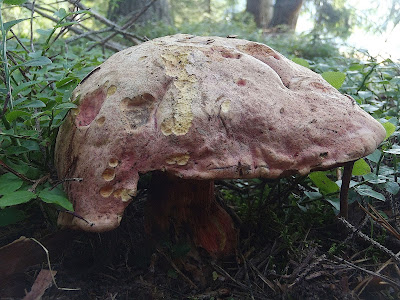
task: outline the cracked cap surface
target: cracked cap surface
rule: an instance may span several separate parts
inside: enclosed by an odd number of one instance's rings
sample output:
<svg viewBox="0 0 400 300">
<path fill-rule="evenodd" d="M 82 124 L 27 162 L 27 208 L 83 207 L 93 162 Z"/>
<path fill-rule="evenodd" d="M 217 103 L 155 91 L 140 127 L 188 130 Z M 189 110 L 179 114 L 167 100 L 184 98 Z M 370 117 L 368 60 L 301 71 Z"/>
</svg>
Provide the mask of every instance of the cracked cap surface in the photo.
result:
<svg viewBox="0 0 400 300">
<path fill-rule="evenodd" d="M 78 108 L 70 112 L 60 129 L 56 146 L 55 161 L 59 178 L 83 178 L 82 182 L 68 181 L 65 186 L 69 198 L 74 205 L 75 212 L 89 222 L 69 216 L 60 216 L 60 223 L 95 231 L 109 230 L 118 226 L 124 209 L 136 193 L 139 174 L 155 170 L 161 170 L 183 178 L 201 179 L 251 178 L 260 177 L 275 178 L 291 174 L 306 174 L 313 170 L 328 169 L 365 156 L 373 152 L 385 137 L 385 129 L 349 97 L 341 94 L 317 74 L 289 60 L 266 45 L 239 39 L 215 37 L 201 37 L 180 34 L 156 39 L 117 53 L 89 74 L 74 91 L 74 98 L 78 100 Z"/>
</svg>

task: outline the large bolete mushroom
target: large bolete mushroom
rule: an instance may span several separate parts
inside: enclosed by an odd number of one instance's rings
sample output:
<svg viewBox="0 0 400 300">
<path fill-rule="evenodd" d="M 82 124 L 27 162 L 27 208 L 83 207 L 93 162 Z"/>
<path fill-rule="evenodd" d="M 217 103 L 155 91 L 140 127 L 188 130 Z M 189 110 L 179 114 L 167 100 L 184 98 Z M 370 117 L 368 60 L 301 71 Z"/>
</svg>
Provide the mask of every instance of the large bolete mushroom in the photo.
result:
<svg viewBox="0 0 400 300">
<path fill-rule="evenodd" d="M 385 137 L 385 129 L 358 106 L 352 98 L 341 94 L 317 74 L 289 60 L 266 45 L 239 39 L 215 37 L 201 37 L 181 34 L 156 39 L 117 53 L 89 74 L 74 91 L 73 100 L 78 102 L 78 108 L 70 112 L 60 129 L 57 141 L 55 158 L 59 179 L 81 177 L 82 181 L 66 181 L 64 186 L 78 217 L 62 214 L 59 219 L 60 223 L 90 231 L 104 231 L 114 229 L 119 225 L 125 208 L 136 194 L 139 175 L 154 171 L 150 189 L 149 204 L 146 214 L 148 231 L 166 231 L 171 224 L 176 227 L 183 227 L 191 233 L 196 244 L 214 255 L 227 254 L 235 247 L 236 234 L 230 217 L 214 200 L 214 180 L 232 178 L 277 178 L 293 174 L 306 174 L 314 170 L 330 169 L 358 159 L 372 153 Z"/>
</svg>

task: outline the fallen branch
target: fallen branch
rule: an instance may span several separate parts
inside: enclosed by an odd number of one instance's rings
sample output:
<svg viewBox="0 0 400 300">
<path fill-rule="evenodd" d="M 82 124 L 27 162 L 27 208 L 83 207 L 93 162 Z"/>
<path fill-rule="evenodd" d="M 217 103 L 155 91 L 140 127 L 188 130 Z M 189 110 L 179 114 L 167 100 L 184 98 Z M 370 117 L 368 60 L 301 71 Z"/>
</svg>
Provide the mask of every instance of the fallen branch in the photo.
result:
<svg viewBox="0 0 400 300">
<path fill-rule="evenodd" d="M 129 28 L 146 12 L 157 0 L 152 0 L 147 4 L 145 5 L 141 11 L 130 18 L 121 28 L 123 30 L 125 30 Z M 96 45 L 100 44 L 102 45 L 106 43 L 112 38 L 118 34 L 118 32 L 115 32 L 110 35 L 99 42 L 89 47 L 88 51 L 89 51 L 95 47 Z"/>
<path fill-rule="evenodd" d="M 30 10 L 33 10 L 38 14 L 56 23 L 58 22 L 58 20 L 50 15 L 42 11 L 37 5 L 35 6 L 28 2 L 29 3 L 24 3 L 22 6 Z M 126 47 L 120 44 L 115 42 L 108 41 L 104 43 L 103 42 L 104 47 L 111 50 L 116 52 L 125 49 Z M 85 33 L 83 30 L 76 28 L 72 26 L 72 27 L 69 28 L 69 30 L 75 33 L 80 35 Z M 98 37 L 94 37 L 90 35 L 87 38 L 92 41 L 97 42 L 101 41 L 102 40 Z"/>
<path fill-rule="evenodd" d="M 95 19 L 108 26 L 109 26 L 108 30 L 106 31 L 110 31 L 113 30 L 125 36 L 126 37 L 130 37 L 136 39 L 136 44 L 140 44 L 139 43 L 144 41 L 145 39 L 143 38 L 128 32 L 122 29 L 119 25 L 103 16 L 94 10 L 84 5 L 80 2 L 76 0 L 68 0 L 68 2 L 74 5 L 81 10 L 88 10 Z"/>
</svg>

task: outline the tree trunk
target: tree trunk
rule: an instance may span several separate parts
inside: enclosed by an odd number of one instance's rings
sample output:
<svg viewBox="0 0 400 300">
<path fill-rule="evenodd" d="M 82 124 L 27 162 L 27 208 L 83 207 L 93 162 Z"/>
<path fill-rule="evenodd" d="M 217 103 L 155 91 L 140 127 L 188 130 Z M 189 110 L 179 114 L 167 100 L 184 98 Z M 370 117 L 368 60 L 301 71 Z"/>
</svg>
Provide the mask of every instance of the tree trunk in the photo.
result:
<svg viewBox="0 0 400 300">
<path fill-rule="evenodd" d="M 304 0 L 276 0 L 276 4 L 275 2 L 273 17 L 268 27 L 277 27 L 281 26 L 280 31 L 295 31 L 299 14 L 303 1 Z"/>
<path fill-rule="evenodd" d="M 257 27 L 262 28 L 267 28 L 272 18 L 273 14 L 273 0 L 247 0 L 246 11 L 252 14 L 254 17 Z"/>
<path fill-rule="evenodd" d="M 110 0 L 107 14 L 108 18 L 112 20 L 117 22 L 124 18 L 125 16 L 133 14 L 138 13 L 151 1 L 149 0 Z M 151 21 L 161 21 L 171 23 L 170 10 L 168 0 L 156 0 L 148 9 L 138 20 L 137 23 L 142 24 Z"/>
</svg>

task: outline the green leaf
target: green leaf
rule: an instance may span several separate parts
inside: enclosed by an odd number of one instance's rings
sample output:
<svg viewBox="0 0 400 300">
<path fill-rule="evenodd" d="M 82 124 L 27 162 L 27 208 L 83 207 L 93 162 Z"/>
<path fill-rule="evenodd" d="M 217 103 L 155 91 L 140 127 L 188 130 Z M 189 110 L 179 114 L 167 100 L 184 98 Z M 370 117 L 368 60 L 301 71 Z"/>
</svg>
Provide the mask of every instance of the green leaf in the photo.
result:
<svg viewBox="0 0 400 300">
<path fill-rule="evenodd" d="M 339 198 L 326 198 L 325 200 L 329 203 L 338 211 L 340 211 L 340 202 Z"/>
<path fill-rule="evenodd" d="M 334 87 L 337 89 L 339 89 L 342 85 L 345 79 L 346 76 L 347 75 L 341 72 L 325 72 L 321 74 L 321 75 L 324 79 Z"/>
<path fill-rule="evenodd" d="M 315 192 L 305 191 L 304 193 L 309 199 L 314 200 L 321 199 L 323 197 L 321 193 L 317 192 Z"/>
<path fill-rule="evenodd" d="M 45 36 L 45 37 L 49 35 L 53 32 L 53 29 L 38 29 L 35 31 L 41 35 Z"/>
<path fill-rule="evenodd" d="M 389 181 L 387 182 L 386 182 L 384 186 L 385 186 L 386 191 L 394 195 L 395 195 L 399 192 L 400 188 L 398 183 L 396 182 Z"/>
<path fill-rule="evenodd" d="M 351 71 L 355 71 L 360 70 L 364 67 L 363 66 L 362 64 L 354 63 L 351 65 L 350 64 L 349 70 Z"/>
<path fill-rule="evenodd" d="M 19 19 L 7 22 L 6 21 L 3 25 L 5 32 L 7 32 L 9 30 L 15 25 L 21 22 L 29 19 L 30 18 L 26 18 L 22 19 Z"/>
<path fill-rule="evenodd" d="M 310 66 L 307 60 L 300 58 L 296 57 L 292 59 L 292 61 L 298 64 L 307 68 L 310 68 Z"/>
<path fill-rule="evenodd" d="M 5 4 L 14 5 L 19 5 L 23 4 L 29 0 L 5 0 L 3 1 Z"/>
<path fill-rule="evenodd" d="M 39 100 L 33 100 L 19 107 L 22 108 L 39 108 L 46 107 L 46 104 Z"/>
<path fill-rule="evenodd" d="M 54 109 L 68 109 L 75 108 L 78 106 L 76 105 L 75 104 L 70 102 L 65 102 L 67 103 L 62 103 L 54 107 Z"/>
<path fill-rule="evenodd" d="M 384 196 L 380 193 L 373 190 L 372 189 L 370 186 L 366 185 L 362 185 L 356 188 L 355 188 L 358 194 L 371 197 L 381 201 L 385 201 L 386 200 Z"/>
<path fill-rule="evenodd" d="M 336 183 L 331 180 L 326 176 L 326 172 L 321 171 L 317 171 L 312 173 L 308 176 L 314 184 L 318 187 L 319 191 L 323 194 L 327 194 L 332 193 L 339 191 L 339 187 Z"/>
<path fill-rule="evenodd" d="M 49 58 L 44 56 L 40 56 L 40 57 L 35 58 L 24 63 L 21 65 L 28 66 L 42 66 L 52 64 L 52 62 Z"/>
<path fill-rule="evenodd" d="M 66 195 L 62 190 L 57 188 L 51 189 L 52 190 L 45 188 L 47 189 L 42 190 L 38 195 L 44 202 L 49 203 L 56 204 L 70 211 L 73 211 L 73 207 L 71 201 L 70 203 Z"/>
<path fill-rule="evenodd" d="M 7 207 L 9 208 L 0 209 L 0 227 L 9 225 L 14 224 L 18 222 L 23 220 L 25 218 L 25 214 L 24 212 L 13 207 Z"/>
<path fill-rule="evenodd" d="M 377 175 L 373 173 L 368 173 L 370 174 L 363 175 L 363 179 L 368 182 L 372 184 L 379 184 L 384 183 L 388 180 L 387 179 L 385 176 L 381 175 Z"/>
<path fill-rule="evenodd" d="M 79 79 L 76 77 L 67 77 L 57 82 L 56 83 L 56 87 L 59 88 L 65 85 L 67 85 L 74 84 L 79 82 Z"/>
<path fill-rule="evenodd" d="M 385 139 L 389 138 L 396 130 L 396 126 L 393 124 L 389 122 L 385 122 L 387 123 L 383 123 L 382 125 L 385 129 L 386 131 L 386 135 Z"/>
<path fill-rule="evenodd" d="M 30 152 L 30 150 L 25 147 L 19 146 L 10 146 L 6 148 L 5 149 L 5 153 L 9 155 L 18 155 L 24 153 Z"/>
<path fill-rule="evenodd" d="M 19 110 L 14 110 L 6 114 L 6 118 L 8 122 L 12 122 L 18 118 L 24 116 L 30 116 L 31 114 L 25 111 Z"/>
<path fill-rule="evenodd" d="M 0 207 L 4 207 L 9 206 L 16 205 L 29 202 L 29 201 L 37 196 L 33 193 L 28 191 L 15 191 L 15 192 L 5 195 L 0 198 Z"/>
<path fill-rule="evenodd" d="M 0 195 L 10 194 L 11 193 L 17 190 L 22 186 L 23 182 L 23 180 L 11 173 L 7 173 L 0 176 Z"/>
<path fill-rule="evenodd" d="M 54 13 L 54 15 L 61 19 L 65 17 L 66 15 L 67 17 L 67 13 L 65 9 L 64 8 L 60 8 L 59 10 Z"/>
<path fill-rule="evenodd" d="M 378 163 L 380 159 L 382 153 L 381 151 L 377 149 L 377 150 L 374 151 L 374 152 L 367 156 L 367 160 L 368 159 L 373 162 L 376 163 Z"/>
<path fill-rule="evenodd" d="M 360 97 L 364 100 L 373 96 L 373 93 L 370 91 L 358 91 L 358 93 L 359 97 Z"/>
<path fill-rule="evenodd" d="M 358 159 L 354 164 L 353 170 L 352 171 L 352 175 L 356 176 L 360 176 L 365 175 L 371 173 L 371 169 L 364 159 Z"/>
<path fill-rule="evenodd" d="M 29 87 L 37 84 L 41 82 L 39 81 L 27 81 L 29 82 L 24 82 L 17 85 L 13 90 L 13 95 L 15 96 L 22 91 L 23 91 Z"/>
<path fill-rule="evenodd" d="M 218 273 L 215 271 L 213 271 L 212 274 L 213 281 L 217 280 L 219 276 L 218 277 Z"/>
</svg>

